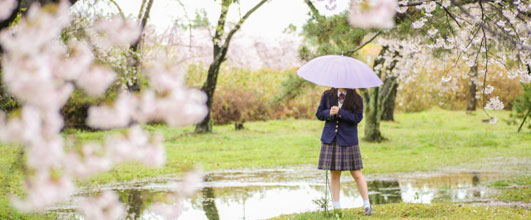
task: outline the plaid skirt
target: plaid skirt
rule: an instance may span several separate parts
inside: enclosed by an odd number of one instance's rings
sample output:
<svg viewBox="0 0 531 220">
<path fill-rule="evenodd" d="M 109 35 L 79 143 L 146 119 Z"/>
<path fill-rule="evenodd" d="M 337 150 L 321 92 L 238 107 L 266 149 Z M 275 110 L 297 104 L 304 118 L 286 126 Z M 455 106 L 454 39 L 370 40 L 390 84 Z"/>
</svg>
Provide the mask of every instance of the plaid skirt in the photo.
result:
<svg viewBox="0 0 531 220">
<path fill-rule="evenodd" d="M 335 141 L 330 144 L 322 144 L 321 149 L 318 166 L 318 169 L 337 171 L 355 170 L 359 170 L 363 168 L 363 165 L 359 147 L 358 145 L 348 146 L 338 146 Z"/>
</svg>

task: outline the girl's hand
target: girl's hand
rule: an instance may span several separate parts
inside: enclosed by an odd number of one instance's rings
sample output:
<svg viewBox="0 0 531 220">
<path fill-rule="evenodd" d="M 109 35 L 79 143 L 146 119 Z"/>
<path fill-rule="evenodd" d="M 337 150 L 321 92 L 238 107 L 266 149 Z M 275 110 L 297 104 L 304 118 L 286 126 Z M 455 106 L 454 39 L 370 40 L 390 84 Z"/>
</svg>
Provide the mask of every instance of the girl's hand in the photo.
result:
<svg viewBox="0 0 531 220">
<path fill-rule="evenodd" d="M 334 115 L 338 114 L 339 108 L 338 106 L 332 106 L 330 110 L 330 115 Z"/>
</svg>

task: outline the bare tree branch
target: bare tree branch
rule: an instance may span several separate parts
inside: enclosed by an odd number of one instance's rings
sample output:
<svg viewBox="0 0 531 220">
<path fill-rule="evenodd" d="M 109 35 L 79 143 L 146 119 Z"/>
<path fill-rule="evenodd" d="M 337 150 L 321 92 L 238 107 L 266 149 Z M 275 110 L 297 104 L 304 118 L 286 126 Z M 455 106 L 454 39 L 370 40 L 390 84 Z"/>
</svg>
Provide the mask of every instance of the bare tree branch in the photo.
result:
<svg viewBox="0 0 531 220">
<path fill-rule="evenodd" d="M 374 40 L 381 34 L 382 34 L 382 31 L 377 32 L 371 39 L 370 39 L 355 49 L 354 50 L 350 50 L 346 52 L 345 53 L 346 56 L 350 56 L 356 52 L 361 49 L 368 44 Z"/>
</svg>

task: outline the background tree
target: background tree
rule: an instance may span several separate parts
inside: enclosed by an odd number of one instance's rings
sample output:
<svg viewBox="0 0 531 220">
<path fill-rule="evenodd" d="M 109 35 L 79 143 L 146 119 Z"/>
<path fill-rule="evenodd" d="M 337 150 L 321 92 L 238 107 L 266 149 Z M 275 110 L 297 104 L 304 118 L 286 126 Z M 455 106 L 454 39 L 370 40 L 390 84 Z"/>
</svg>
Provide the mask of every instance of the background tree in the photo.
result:
<svg viewBox="0 0 531 220">
<path fill-rule="evenodd" d="M 230 6 L 238 1 L 232 0 L 222 0 L 220 14 L 215 30 L 215 34 L 212 40 L 213 44 L 213 60 L 209 67 L 206 81 L 201 90 L 205 92 L 207 96 L 207 107 L 209 111 L 207 115 L 196 127 L 195 131 L 198 133 L 211 133 L 213 130 L 211 111 L 213 100 L 217 82 L 217 79 L 221 65 L 226 59 L 226 58 L 230 43 L 234 35 L 241 27 L 248 17 L 252 14 L 259 8 L 267 2 L 267 0 L 262 0 L 249 10 L 245 14 L 225 36 L 227 14 L 228 14 Z"/>
</svg>

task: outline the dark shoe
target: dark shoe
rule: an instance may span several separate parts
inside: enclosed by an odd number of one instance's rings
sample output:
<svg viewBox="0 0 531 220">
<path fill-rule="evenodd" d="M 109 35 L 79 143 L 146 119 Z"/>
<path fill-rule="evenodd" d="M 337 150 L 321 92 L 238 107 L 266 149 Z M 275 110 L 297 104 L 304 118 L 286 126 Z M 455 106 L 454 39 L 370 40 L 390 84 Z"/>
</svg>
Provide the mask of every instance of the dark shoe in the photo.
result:
<svg viewBox="0 0 531 220">
<path fill-rule="evenodd" d="M 367 216 L 369 216 L 373 214 L 372 209 L 371 207 L 368 207 L 364 208 L 364 214 Z"/>
</svg>

